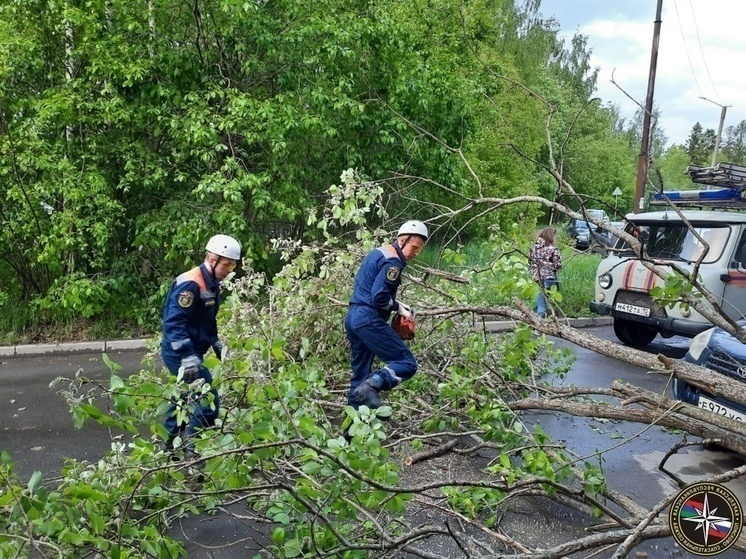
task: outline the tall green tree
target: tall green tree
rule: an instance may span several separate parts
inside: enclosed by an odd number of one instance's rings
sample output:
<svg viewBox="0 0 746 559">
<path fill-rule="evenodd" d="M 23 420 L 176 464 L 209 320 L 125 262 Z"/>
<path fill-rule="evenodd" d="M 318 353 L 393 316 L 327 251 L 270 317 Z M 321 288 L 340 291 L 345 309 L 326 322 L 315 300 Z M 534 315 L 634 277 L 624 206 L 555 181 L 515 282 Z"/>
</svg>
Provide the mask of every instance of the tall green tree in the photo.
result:
<svg viewBox="0 0 746 559">
<path fill-rule="evenodd" d="M 163 285 L 179 270 L 200 258 L 206 238 L 218 231 L 238 236 L 253 267 L 270 270 L 267 238 L 308 234 L 306 220 L 328 185 L 336 182 L 342 169 L 356 168 L 363 177 L 386 180 L 386 202 L 393 214 L 427 217 L 462 196 L 552 193 L 556 186 L 533 162 L 546 163 L 550 147 L 567 160 L 564 170 L 583 193 L 603 197 L 622 181 L 618 161 L 625 159 L 611 115 L 593 104 L 584 110 L 596 85 L 585 37 L 578 35 L 566 45 L 556 24 L 540 17 L 538 1 L 481 0 L 464 4 L 459 0 L 326 0 L 261 2 L 148 0 L 63 0 L 57 3 L 11 0 L 0 5 L 0 188 L 2 192 L 0 271 L 7 289 L 47 316 L 96 316 L 113 309 L 127 313 L 134 307 L 159 309 Z M 519 207 L 487 221 L 534 220 L 538 211 Z M 481 184 L 460 165 L 460 153 L 469 158 Z M 471 237 L 485 237 L 484 223 L 465 229 Z M 546 136 L 550 112 L 552 141 Z"/>
<path fill-rule="evenodd" d="M 733 163 L 741 165 L 746 165 L 746 120 L 742 120 L 737 125 L 729 126 L 726 128 L 722 146 L 722 154 L 721 159 L 727 162 Z"/>
<path fill-rule="evenodd" d="M 702 166 L 709 166 L 712 162 L 715 140 L 715 132 L 711 129 L 704 130 L 698 121 L 692 128 L 689 138 L 686 140 L 685 147 L 686 152 L 689 157 L 692 164 Z"/>
<path fill-rule="evenodd" d="M 655 167 L 660 174 L 663 189 L 670 190 L 674 190 L 691 189 L 695 187 L 686 171 L 691 162 L 685 147 L 682 145 L 673 145 L 659 158 L 655 162 Z M 654 171 L 652 175 L 657 176 Z"/>
<path fill-rule="evenodd" d="M 635 113 L 633 117 L 627 121 L 626 119 L 620 119 L 619 123 L 621 130 L 623 130 L 628 139 L 630 148 L 635 151 L 635 154 L 639 154 L 641 148 L 644 117 L 644 110 L 640 108 Z M 665 146 L 667 142 L 667 138 L 664 131 L 659 125 L 660 109 L 654 105 L 651 121 L 651 127 L 649 131 L 649 143 L 648 154 L 650 158 L 654 159 L 662 156 L 665 152 Z"/>
<path fill-rule="evenodd" d="M 67 1 L 51 4 L 15 0 L 0 7 L 0 106 L 3 115 L 0 151 L 0 175 L 8 204 L 2 210 L 4 245 L 18 247 L 2 254 L 7 266 L 18 274 L 23 296 L 46 296 L 53 285 L 55 296 L 105 278 L 123 295 L 141 292 L 197 258 L 206 238 L 216 230 L 233 234 L 243 240 L 246 254 L 257 266 L 264 266 L 266 237 L 301 232 L 308 209 L 344 168 L 354 166 L 372 177 L 397 173 L 438 177 L 445 183 L 453 172 L 446 153 L 404 122 L 402 115 L 450 142 L 460 137 L 465 113 L 455 60 L 423 59 L 428 46 L 390 15 L 389 3 L 325 1 L 259 3 L 147 1 Z"/>
</svg>

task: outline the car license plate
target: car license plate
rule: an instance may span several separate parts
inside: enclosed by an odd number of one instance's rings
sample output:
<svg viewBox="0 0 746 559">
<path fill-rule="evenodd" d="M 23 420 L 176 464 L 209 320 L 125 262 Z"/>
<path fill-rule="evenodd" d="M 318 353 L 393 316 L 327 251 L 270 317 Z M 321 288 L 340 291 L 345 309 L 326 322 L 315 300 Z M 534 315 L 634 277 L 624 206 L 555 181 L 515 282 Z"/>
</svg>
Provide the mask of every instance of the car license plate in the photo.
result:
<svg viewBox="0 0 746 559">
<path fill-rule="evenodd" d="M 618 302 L 615 306 L 615 310 L 623 312 L 640 316 L 649 317 L 650 313 L 650 308 L 637 306 Z"/>
<path fill-rule="evenodd" d="M 698 407 L 700 408 L 741 422 L 746 421 L 746 415 L 703 396 L 699 396 L 698 403 Z"/>
</svg>

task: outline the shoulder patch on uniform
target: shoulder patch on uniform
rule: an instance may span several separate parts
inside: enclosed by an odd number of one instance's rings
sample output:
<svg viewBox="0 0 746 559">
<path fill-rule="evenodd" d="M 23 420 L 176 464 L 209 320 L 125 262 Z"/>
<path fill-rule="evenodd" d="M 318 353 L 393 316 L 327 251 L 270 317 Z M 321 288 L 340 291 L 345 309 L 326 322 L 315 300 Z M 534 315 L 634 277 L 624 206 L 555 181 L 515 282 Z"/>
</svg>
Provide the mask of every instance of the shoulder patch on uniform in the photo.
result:
<svg viewBox="0 0 746 559">
<path fill-rule="evenodd" d="M 395 266 L 390 266 L 386 272 L 386 276 L 389 281 L 394 281 L 398 279 L 400 272 L 399 268 Z"/>
<path fill-rule="evenodd" d="M 179 295 L 177 301 L 179 306 L 183 308 L 187 308 L 191 307 L 195 299 L 194 294 L 190 291 L 182 291 Z"/>
</svg>

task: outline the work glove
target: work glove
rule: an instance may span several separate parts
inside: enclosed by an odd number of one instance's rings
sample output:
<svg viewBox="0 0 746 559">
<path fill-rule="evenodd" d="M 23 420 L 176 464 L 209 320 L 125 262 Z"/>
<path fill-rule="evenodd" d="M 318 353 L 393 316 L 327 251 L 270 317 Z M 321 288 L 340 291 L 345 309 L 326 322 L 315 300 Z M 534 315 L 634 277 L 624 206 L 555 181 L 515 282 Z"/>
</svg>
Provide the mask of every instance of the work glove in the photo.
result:
<svg viewBox="0 0 746 559">
<path fill-rule="evenodd" d="M 404 318 L 411 319 L 413 314 L 411 307 L 397 300 L 398 305 L 397 314 L 404 317 Z"/>
<path fill-rule="evenodd" d="M 212 345 L 212 348 L 218 358 L 222 362 L 224 362 L 227 356 L 228 350 L 227 346 L 219 340 Z"/>
<path fill-rule="evenodd" d="M 181 360 L 180 375 L 182 381 L 190 384 L 195 381 L 198 377 L 201 363 L 199 358 L 195 355 L 191 355 Z"/>
</svg>

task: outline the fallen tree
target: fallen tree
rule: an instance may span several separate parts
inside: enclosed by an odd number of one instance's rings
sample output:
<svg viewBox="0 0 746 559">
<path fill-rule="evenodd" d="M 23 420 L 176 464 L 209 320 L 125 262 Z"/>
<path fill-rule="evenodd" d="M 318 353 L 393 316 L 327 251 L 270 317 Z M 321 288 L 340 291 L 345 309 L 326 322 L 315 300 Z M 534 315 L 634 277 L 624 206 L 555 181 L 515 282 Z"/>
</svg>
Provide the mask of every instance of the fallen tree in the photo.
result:
<svg viewBox="0 0 746 559">
<path fill-rule="evenodd" d="M 614 344 L 556 321 L 541 321 L 517 298 L 513 307 L 471 306 L 469 293 L 481 279 L 467 273 L 454 278 L 415 267 L 405 287 L 409 296 L 419 302 L 420 334 L 413 347 L 420 363 L 420 373 L 389 395 L 390 406 L 356 413 L 343 405 L 349 376 L 342 324 L 345 294 L 360 255 L 380 240 L 362 228 L 363 246 L 350 245 L 331 236 L 321 245 L 280 244 L 288 264 L 269 286 L 262 277 L 250 274 L 233 284 L 223 331 L 233 353 L 226 363 L 208 360 L 224 398 L 219 428 L 202 433 L 196 444 L 202 459 L 173 463 L 159 449 L 164 434 L 158 418 L 172 398 L 180 398 L 181 390 L 161 369 L 147 369 L 124 380 L 112 362 L 112 380 L 103 384 L 81 377 L 70 380 L 65 392 L 78 419 L 95 421 L 133 433 L 97 464 L 71 464 L 59 481 L 16 480 L 7 464 L 4 469 L 2 550 L 31 549 L 42 555 L 79 555 L 95 550 L 117 550 L 118 555 L 163 557 L 183 555 L 183 545 L 164 533 L 182 515 L 218 510 L 228 513 L 230 503 L 245 502 L 243 520 L 270 527 L 261 554 L 278 557 L 411 556 L 435 559 L 458 557 L 509 557 L 553 559 L 576 553 L 590 554 L 611 545 L 622 558 L 641 540 L 670 536 L 665 510 L 674 494 L 650 509 L 607 485 L 601 465 L 577 456 L 547 435 L 540 422 L 528 426 L 522 418 L 527 411 L 554 411 L 581 417 L 639 423 L 645 429 L 676 429 L 743 452 L 745 426 L 618 381 L 607 387 L 560 387 L 552 379 L 569 371 L 572 356 L 554 347 L 550 335 L 662 374 L 680 374 L 707 384 L 715 393 L 740 394 L 739 384 L 708 371 Z M 543 538 L 510 528 L 506 519 L 525 503 L 580 512 L 591 532 L 547 546 Z M 479 326 L 486 315 L 516 320 L 516 330 L 500 336 L 488 335 Z M 746 474 L 746 465 L 702 480 L 721 483 Z M 353 181 L 345 185 L 352 200 L 365 186 Z M 515 277 L 502 278 L 513 286 L 525 271 L 516 266 Z M 445 475 L 431 465 L 454 462 Z M 95 405 L 103 396 L 110 405 L 107 410 Z M 149 426 L 151 437 L 140 435 Z"/>
</svg>

